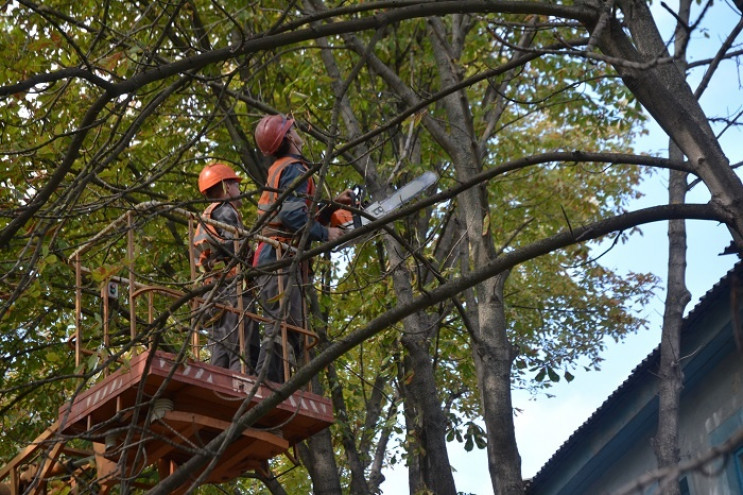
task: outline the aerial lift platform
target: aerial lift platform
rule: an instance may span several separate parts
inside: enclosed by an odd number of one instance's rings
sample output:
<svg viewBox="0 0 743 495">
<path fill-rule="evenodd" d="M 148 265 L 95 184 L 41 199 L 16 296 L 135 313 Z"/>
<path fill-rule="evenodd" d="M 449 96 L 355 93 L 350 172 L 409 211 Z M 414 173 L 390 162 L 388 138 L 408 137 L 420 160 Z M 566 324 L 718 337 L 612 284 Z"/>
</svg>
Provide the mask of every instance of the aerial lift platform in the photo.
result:
<svg viewBox="0 0 743 495">
<path fill-rule="evenodd" d="M 58 420 L 0 470 L 0 495 L 55 493 L 91 493 L 91 485 L 100 494 L 107 494 L 125 479 L 131 486 L 141 489 L 149 488 L 171 473 L 231 425 L 235 419 L 262 401 L 280 384 L 258 383 L 257 377 L 204 363 L 199 358 L 199 332 L 193 332 L 192 356 L 177 355 L 153 347 L 136 353 L 90 387 L 75 394 L 72 399 L 60 407 Z M 333 413 L 330 400 L 309 390 L 298 390 L 241 434 L 235 441 L 223 448 L 215 467 L 206 473 L 191 473 L 192 480 L 201 477 L 200 483 L 221 483 L 235 479 L 250 471 L 267 471 L 268 460 L 285 453 L 295 462 L 291 447 L 333 424 Z M 128 277 L 112 277 L 102 285 L 103 343 L 110 344 L 107 317 L 109 298 L 119 284 L 128 287 L 132 341 L 137 335 L 137 300 L 146 295 L 149 322 L 153 319 L 153 296 L 160 294 L 175 300 L 185 295 L 171 288 L 144 285 L 134 281 L 133 213 L 129 212 L 125 219 L 128 223 L 127 258 L 130 262 Z M 76 364 L 81 364 L 83 355 L 93 353 L 82 348 L 81 309 L 82 274 L 89 272 L 80 262 L 83 246 L 71 256 L 76 276 L 76 332 L 70 343 L 74 344 Z M 290 331 L 303 335 L 306 348 L 313 346 L 318 338 L 309 330 L 281 323 L 283 342 Z M 223 309 L 240 312 L 244 317 L 271 323 L 268 319 L 239 307 Z M 180 211 L 189 218 L 191 237 L 194 221 L 204 221 L 189 212 Z M 138 477 L 147 470 L 157 475 L 144 481 Z M 285 350 L 285 377 L 290 373 Z M 86 448 L 73 447 L 82 438 Z M 123 222 L 119 218 L 109 229 Z M 180 489 L 185 492 L 191 483 Z"/>
</svg>

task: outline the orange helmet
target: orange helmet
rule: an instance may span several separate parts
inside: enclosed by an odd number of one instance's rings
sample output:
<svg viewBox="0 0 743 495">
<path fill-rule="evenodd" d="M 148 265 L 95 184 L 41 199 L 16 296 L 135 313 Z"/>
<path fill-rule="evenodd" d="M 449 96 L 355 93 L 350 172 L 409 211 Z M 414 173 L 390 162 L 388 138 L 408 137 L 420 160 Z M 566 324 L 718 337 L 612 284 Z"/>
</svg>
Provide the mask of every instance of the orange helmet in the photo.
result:
<svg viewBox="0 0 743 495">
<path fill-rule="evenodd" d="M 239 182 L 243 180 L 227 165 L 219 162 L 213 162 L 205 166 L 199 174 L 198 183 L 199 190 L 203 194 L 210 188 L 224 180 L 236 180 Z"/>
<path fill-rule="evenodd" d="M 278 150 L 284 138 L 294 123 L 294 119 L 288 118 L 282 115 L 267 115 L 260 120 L 255 131 L 255 137 L 257 145 L 263 154 L 267 156 L 272 155 Z"/>
</svg>

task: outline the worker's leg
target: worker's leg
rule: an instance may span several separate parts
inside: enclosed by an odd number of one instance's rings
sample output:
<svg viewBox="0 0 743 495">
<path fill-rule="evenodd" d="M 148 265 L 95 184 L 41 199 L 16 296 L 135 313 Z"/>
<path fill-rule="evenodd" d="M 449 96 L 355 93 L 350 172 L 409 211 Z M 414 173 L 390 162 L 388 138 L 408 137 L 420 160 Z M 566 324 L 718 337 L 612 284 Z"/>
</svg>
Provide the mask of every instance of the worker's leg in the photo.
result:
<svg viewBox="0 0 743 495">
<path fill-rule="evenodd" d="M 257 374 L 261 373 L 264 367 L 268 366 L 265 377 L 269 380 L 276 382 L 283 382 L 283 378 L 280 349 L 280 342 L 277 346 L 276 338 L 280 339 L 280 318 L 278 298 L 279 293 L 278 278 L 273 275 L 262 275 L 257 278 L 256 283 L 258 290 L 258 302 L 265 317 L 270 318 L 274 321 L 263 324 L 259 355 L 256 367 Z"/>
<path fill-rule="evenodd" d="M 229 367 L 229 357 L 228 348 L 226 344 L 227 338 L 227 331 L 222 318 L 213 326 L 208 329 L 208 346 L 210 353 L 210 364 L 226 368 Z"/>
<path fill-rule="evenodd" d="M 209 344 L 211 355 L 210 364 L 230 369 L 238 372 L 242 371 L 242 361 L 240 353 L 240 342 L 239 327 L 245 330 L 250 320 L 244 320 L 242 315 L 237 312 L 222 308 L 215 308 L 213 313 L 216 319 L 209 330 Z M 214 299 L 218 304 L 237 309 L 237 299 L 235 286 L 233 282 L 230 286 L 224 288 Z M 243 304 L 251 302 L 244 296 Z M 246 372 L 250 372 L 249 366 L 246 364 Z M 249 340 L 245 340 L 246 347 Z"/>
<path fill-rule="evenodd" d="M 256 374 L 257 362 L 259 357 L 260 341 L 258 322 L 252 319 L 247 313 L 256 313 L 256 301 L 252 295 L 244 295 L 243 300 L 243 309 L 244 313 L 241 318 L 235 313 L 234 323 L 231 328 L 233 329 L 228 337 L 229 343 L 229 368 L 233 370 L 242 372 L 244 363 L 244 372 L 247 374 Z M 240 352 L 241 345 L 238 331 L 238 327 L 242 327 L 244 349 Z"/>
<path fill-rule="evenodd" d="M 287 287 L 287 301 L 288 307 L 287 322 L 299 328 L 305 328 L 305 314 L 303 301 L 304 297 L 304 292 L 301 270 L 297 270 L 290 276 L 284 276 L 284 286 Z M 289 353 L 292 367 L 296 368 L 301 365 L 304 348 L 304 341 L 303 334 L 291 330 L 288 334 L 288 341 L 291 351 Z M 291 277 L 291 285 L 289 282 Z"/>
<path fill-rule="evenodd" d="M 291 274 L 284 273 L 278 276 L 272 275 L 264 275 L 259 277 L 257 281 L 259 293 L 258 299 L 264 314 L 276 322 L 284 321 L 293 326 L 304 328 L 305 323 L 303 302 L 302 281 L 301 271 L 297 270 Z M 280 325 L 270 323 L 264 326 L 262 344 L 257 366 L 258 372 L 266 361 L 268 351 L 272 354 L 269 365 L 267 378 L 273 381 L 284 382 L 284 355 L 282 345 L 282 338 Z M 287 351 L 290 367 L 296 367 L 300 362 L 303 351 L 303 335 L 294 331 L 287 329 L 287 339 L 289 347 Z"/>
<path fill-rule="evenodd" d="M 243 327 L 244 333 L 244 340 L 246 347 L 246 353 L 247 366 L 250 374 L 256 374 L 260 348 L 260 330 L 258 321 L 246 316 Z M 249 296 L 244 298 L 244 308 L 252 314 L 256 314 L 257 310 L 257 302 L 254 293 Z"/>
</svg>

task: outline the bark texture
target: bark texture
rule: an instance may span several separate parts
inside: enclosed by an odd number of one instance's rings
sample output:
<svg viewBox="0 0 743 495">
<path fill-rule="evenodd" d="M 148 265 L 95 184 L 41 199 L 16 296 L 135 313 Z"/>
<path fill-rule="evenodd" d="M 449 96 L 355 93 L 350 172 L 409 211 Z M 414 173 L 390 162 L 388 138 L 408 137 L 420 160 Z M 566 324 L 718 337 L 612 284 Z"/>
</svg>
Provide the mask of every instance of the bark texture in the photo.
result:
<svg viewBox="0 0 743 495">
<path fill-rule="evenodd" d="M 706 117 L 686 79 L 683 71 L 673 62 L 650 11 L 649 4 L 642 0 L 618 0 L 616 4 L 624 15 L 621 20 L 615 17 L 610 22 L 587 25 L 602 52 L 614 58 L 613 64 L 627 86 L 688 159 L 693 171 L 704 181 L 712 196 L 712 203 L 719 208 L 738 248 L 743 250 L 743 184 L 731 167 Z M 600 11 L 601 5 L 593 4 Z"/>
<path fill-rule="evenodd" d="M 659 405 L 658 430 L 653 443 L 659 469 L 676 465 L 680 461 L 678 444 L 679 422 L 679 407 L 683 377 L 681 368 L 680 337 L 684 310 L 690 299 L 690 294 L 685 285 L 686 257 L 686 233 L 684 220 L 671 220 L 669 224 L 668 234 L 669 245 L 668 283 L 661 340 L 661 350 L 659 375 Z M 683 203 L 686 190 L 686 173 L 670 171 L 669 195 L 672 203 Z M 663 495 L 678 495 L 679 491 L 678 483 L 673 482 L 661 487 Z M 672 147 L 678 154 L 678 148 Z"/>
<path fill-rule="evenodd" d="M 685 283 L 687 245 L 685 220 L 671 220 L 668 225 L 669 254 L 668 263 L 668 279 L 661 342 L 661 350 L 659 375 L 659 404 L 658 429 L 653 444 L 659 469 L 674 467 L 680 461 L 679 438 L 679 410 L 683 379 L 680 350 L 683 313 L 691 297 Z M 690 10 L 690 0 L 681 0 L 679 8 L 679 24 L 676 30 L 675 50 L 677 59 L 677 66 L 682 72 L 685 67 L 685 48 L 688 34 L 683 25 L 688 25 Z M 684 204 L 687 188 L 687 173 L 673 170 L 669 172 L 669 204 Z M 679 484 L 674 479 L 661 485 L 661 494 L 666 495 L 679 495 Z M 683 153 L 673 141 L 669 143 L 669 158 L 680 160 L 684 158 Z"/>
</svg>

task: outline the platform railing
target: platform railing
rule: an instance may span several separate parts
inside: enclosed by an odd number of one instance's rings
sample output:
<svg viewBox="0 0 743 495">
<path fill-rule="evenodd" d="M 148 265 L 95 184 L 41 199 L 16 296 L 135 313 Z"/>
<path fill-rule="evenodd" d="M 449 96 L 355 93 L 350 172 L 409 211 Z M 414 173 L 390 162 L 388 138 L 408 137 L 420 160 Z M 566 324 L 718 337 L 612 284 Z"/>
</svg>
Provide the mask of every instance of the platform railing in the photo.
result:
<svg viewBox="0 0 743 495">
<path fill-rule="evenodd" d="M 108 276 L 101 283 L 103 340 L 102 344 L 107 350 L 111 345 L 110 314 L 111 306 L 112 284 L 127 288 L 130 338 L 133 342 L 137 339 L 138 301 L 145 295 L 147 316 L 142 320 L 152 323 L 155 318 L 155 296 L 159 295 L 175 301 L 187 297 L 187 292 L 169 287 L 139 283 L 136 279 L 135 262 L 135 212 L 141 210 L 162 209 L 180 216 L 187 220 L 189 227 L 188 232 L 191 285 L 197 285 L 197 273 L 194 265 L 193 240 L 195 222 L 203 222 L 232 232 L 246 239 L 248 234 L 245 230 L 224 223 L 201 217 L 190 211 L 154 202 L 147 202 L 139 205 L 112 222 L 71 255 L 70 260 L 75 272 L 75 332 L 69 343 L 74 346 L 76 368 L 82 364 L 82 356 L 97 354 L 83 347 L 82 324 L 83 274 L 92 275 L 92 270 L 82 265 L 82 256 L 102 238 L 123 225 L 127 229 L 126 242 L 127 276 Z M 202 297 L 193 297 L 189 303 L 191 319 L 189 326 L 192 335 L 191 352 L 193 359 L 200 361 L 201 337 L 197 314 L 207 304 L 216 309 L 232 312 L 263 325 L 277 324 L 275 320 L 247 310 L 242 307 L 242 283 L 238 283 L 241 288 L 237 298 L 237 308 L 208 300 Z M 288 334 L 292 331 L 301 335 L 304 346 L 303 357 L 306 363 L 309 359 L 309 350 L 318 343 L 318 336 L 310 330 L 281 321 L 280 326 L 282 343 L 285 379 L 289 378 Z M 239 331 L 240 354 L 242 358 L 242 372 L 245 372 L 246 343 L 243 336 L 244 332 Z M 294 250 L 292 246 L 258 235 L 252 235 L 254 239 L 275 244 L 281 249 Z M 239 252 L 240 241 L 236 240 L 235 253 Z M 137 346 L 133 346 L 133 353 L 138 354 Z"/>
</svg>

